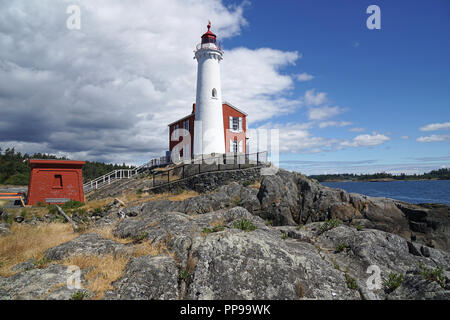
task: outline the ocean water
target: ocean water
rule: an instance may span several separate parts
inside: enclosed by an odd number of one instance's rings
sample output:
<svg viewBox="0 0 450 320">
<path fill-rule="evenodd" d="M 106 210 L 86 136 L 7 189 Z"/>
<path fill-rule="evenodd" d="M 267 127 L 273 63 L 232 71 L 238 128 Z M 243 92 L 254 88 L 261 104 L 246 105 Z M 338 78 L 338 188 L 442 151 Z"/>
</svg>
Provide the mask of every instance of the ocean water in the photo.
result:
<svg viewBox="0 0 450 320">
<path fill-rule="evenodd" d="M 357 193 L 375 197 L 384 197 L 391 198 L 411 203 L 442 203 L 450 205 L 450 180 L 422 180 L 418 181 L 403 181 L 381 182 L 323 182 L 322 184 L 329 187 L 343 189 L 348 192 Z"/>
</svg>

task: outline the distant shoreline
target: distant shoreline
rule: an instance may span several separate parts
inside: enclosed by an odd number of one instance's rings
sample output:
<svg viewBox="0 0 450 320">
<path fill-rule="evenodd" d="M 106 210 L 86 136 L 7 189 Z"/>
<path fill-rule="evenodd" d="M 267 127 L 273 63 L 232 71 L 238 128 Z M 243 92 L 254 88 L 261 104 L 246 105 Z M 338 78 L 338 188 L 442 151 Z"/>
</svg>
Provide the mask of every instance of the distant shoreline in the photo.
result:
<svg viewBox="0 0 450 320">
<path fill-rule="evenodd" d="M 340 182 L 338 183 L 345 182 L 385 182 L 404 181 L 427 181 L 446 180 L 450 180 L 450 179 L 441 179 L 437 178 L 425 179 L 401 179 L 385 178 L 382 178 L 378 179 L 364 179 L 358 180 L 338 179 L 332 179 L 319 181 L 320 183 L 327 182 Z"/>
</svg>

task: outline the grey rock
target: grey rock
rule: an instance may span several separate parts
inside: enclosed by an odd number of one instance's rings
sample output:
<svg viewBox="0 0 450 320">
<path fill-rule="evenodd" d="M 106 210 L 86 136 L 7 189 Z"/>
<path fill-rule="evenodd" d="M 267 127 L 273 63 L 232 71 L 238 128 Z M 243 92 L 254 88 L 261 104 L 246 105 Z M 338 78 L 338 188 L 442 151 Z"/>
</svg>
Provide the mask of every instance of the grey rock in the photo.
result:
<svg viewBox="0 0 450 320">
<path fill-rule="evenodd" d="M 44 254 L 47 259 L 52 260 L 60 260 L 73 255 L 102 255 L 110 253 L 119 254 L 126 254 L 132 252 L 126 245 L 107 239 L 102 238 L 99 234 L 90 233 L 92 234 L 84 234 L 73 240 L 46 250 Z"/>
<path fill-rule="evenodd" d="M 6 235 L 11 233 L 10 229 L 10 225 L 6 223 L 0 223 L 0 236 L 2 235 Z"/>
<path fill-rule="evenodd" d="M 70 300 L 73 294 L 79 290 L 75 289 L 68 289 L 67 285 L 68 276 L 71 274 L 67 272 L 67 266 L 55 264 L 45 269 L 34 269 L 22 272 L 7 278 L 0 278 L 0 300 L 36 300 L 47 299 Z"/>
<path fill-rule="evenodd" d="M 14 216 L 14 221 L 18 223 L 21 223 L 25 220 L 24 217 L 20 216 L 16 216 L 15 218 Z"/>
<path fill-rule="evenodd" d="M 178 299 L 178 273 L 174 259 L 172 257 L 163 255 L 155 257 L 151 256 L 144 256 L 135 258 L 127 265 L 122 278 L 114 283 L 114 290 L 110 291 L 105 294 L 105 299 L 144 300 L 171 300 Z"/>
</svg>

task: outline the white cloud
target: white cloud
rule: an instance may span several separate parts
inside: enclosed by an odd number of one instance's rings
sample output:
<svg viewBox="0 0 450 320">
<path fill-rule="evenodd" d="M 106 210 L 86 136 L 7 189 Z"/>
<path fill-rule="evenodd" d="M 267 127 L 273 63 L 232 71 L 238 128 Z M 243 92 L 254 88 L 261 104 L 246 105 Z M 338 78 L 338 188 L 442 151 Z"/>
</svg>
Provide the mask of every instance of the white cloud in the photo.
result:
<svg viewBox="0 0 450 320">
<path fill-rule="evenodd" d="M 303 73 L 295 75 L 295 78 L 299 81 L 309 81 L 313 79 L 314 77 L 313 75 L 306 73 Z"/>
<path fill-rule="evenodd" d="M 327 151 L 331 151 L 333 146 L 338 142 L 336 139 L 332 139 L 314 136 L 309 130 L 312 126 L 312 123 L 290 123 L 284 124 L 272 123 L 268 123 L 258 128 L 259 129 L 279 129 L 279 151 L 282 153 L 315 153 Z"/>
<path fill-rule="evenodd" d="M 327 93 L 323 92 L 320 92 L 316 93 L 314 88 L 310 90 L 306 91 L 304 98 L 306 105 L 311 106 L 318 106 L 326 102 L 327 102 Z"/>
<path fill-rule="evenodd" d="M 428 131 L 445 130 L 449 130 L 450 128 L 450 122 L 445 122 L 447 123 L 435 123 L 426 125 L 420 128 L 421 131 Z"/>
<path fill-rule="evenodd" d="M 401 136 L 401 139 L 405 140 L 409 139 L 409 136 L 404 135 L 406 136 Z"/>
<path fill-rule="evenodd" d="M 450 139 L 450 135 L 432 135 L 428 136 L 422 136 L 416 139 L 416 141 L 425 143 L 434 142 L 438 142 L 445 141 Z"/>
<path fill-rule="evenodd" d="M 323 122 L 319 123 L 319 128 L 334 127 L 344 127 L 352 124 L 352 122 L 344 121 L 325 121 L 327 122 Z"/>
<path fill-rule="evenodd" d="M 34 1 L 18 0 L 0 2 L 0 131 L 0 144 L 17 145 L 25 151 L 60 152 L 79 159 L 135 163 L 141 163 L 154 156 L 160 156 L 168 147 L 167 124 L 191 112 L 192 104 L 195 100 L 196 62 L 193 58 L 193 50 L 205 31 L 208 18 L 213 22 L 212 30 L 222 39 L 239 34 L 245 22 L 242 6 L 225 6 L 218 0 L 189 1 L 173 0 L 136 1 L 122 0 L 75 1 L 81 8 L 81 30 L 74 31 L 66 29 L 66 7 L 74 1 Z M 260 121 L 282 114 L 287 114 L 302 106 L 302 101 L 288 94 L 293 87 L 292 77 L 280 73 L 282 67 L 293 64 L 301 55 L 296 52 L 288 52 L 267 48 L 251 50 L 246 48 L 225 49 L 222 67 L 222 90 L 224 98 L 249 113 L 249 122 Z M 323 92 L 311 99 L 320 104 L 324 97 Z"/>
<path fill-rule="evenodd" d="M 370 136 L 369 134 L 359 135 L 349 141 L 349 140 L 344 141 L 340 143 L 341 146 L 346 147 L 356 147 L 373 146 L 385 143 L 385 142 L 390 140 L 390 138 L 385 135 L 381 134 L 378 134 L 374 132 Z"/>
<path fill-rule="evenodd" d="M 337 106 L 333 107 L 325 106 L 323 107 L 310 108 L 308 111 L 308 116 L 310 120 L 322 120 L 330 118 L 339 114 L 340 114 L 346 110 Z"/>
</svg>

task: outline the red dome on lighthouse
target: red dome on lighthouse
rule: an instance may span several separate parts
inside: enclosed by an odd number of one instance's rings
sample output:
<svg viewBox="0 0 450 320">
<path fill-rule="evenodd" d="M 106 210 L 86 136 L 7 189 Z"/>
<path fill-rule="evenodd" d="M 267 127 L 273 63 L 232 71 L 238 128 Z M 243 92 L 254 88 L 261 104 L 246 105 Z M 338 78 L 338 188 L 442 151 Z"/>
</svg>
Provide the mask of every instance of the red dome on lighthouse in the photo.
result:
<svg viewBox="0 0 450 320">
<path fill-rule="evenodd" d="M 202 35 L 202 44 L 207 43 L 216 43 L 216 35 L 210 31 L 211 26 L 211 22 L 209 20 L 208 26 L 207 24 L 208 31 Z"/>
</svg>

